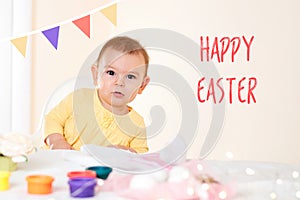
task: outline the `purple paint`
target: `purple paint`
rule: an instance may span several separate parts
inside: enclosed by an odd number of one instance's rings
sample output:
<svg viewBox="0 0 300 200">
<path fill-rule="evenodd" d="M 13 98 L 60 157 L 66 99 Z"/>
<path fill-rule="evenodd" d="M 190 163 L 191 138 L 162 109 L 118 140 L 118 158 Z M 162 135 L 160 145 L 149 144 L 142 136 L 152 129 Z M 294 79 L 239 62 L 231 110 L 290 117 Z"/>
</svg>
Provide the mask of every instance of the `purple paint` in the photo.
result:
<svg viewBox="0 0 300 200">
<path fill-rule="evenodd" d="M 68 181 L 70 188 L 70 193 L 72 197 L 81 198 L 89 197 L 93 197 L 95 194 L 95 187 L 97 184 L 97 182 L 95 178 L 73 178 Z"/>
</svg>

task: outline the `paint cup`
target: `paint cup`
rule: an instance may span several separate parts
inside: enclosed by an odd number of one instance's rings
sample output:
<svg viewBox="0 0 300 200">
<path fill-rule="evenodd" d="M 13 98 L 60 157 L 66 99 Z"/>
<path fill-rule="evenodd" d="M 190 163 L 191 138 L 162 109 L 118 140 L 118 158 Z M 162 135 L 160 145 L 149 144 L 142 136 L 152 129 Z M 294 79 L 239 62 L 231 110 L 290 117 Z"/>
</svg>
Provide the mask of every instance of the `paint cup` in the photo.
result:
<svg viewBox="0 0 300 200">
<path fill-rule="evenodd" d="M 27 176 L 26 179 L 28 184 L 28 190 L 27 190 L 29 194 L 47 194 L 52 193 L 52 183 L 54 180 L 55 179 L 51 176 L 43 175 L 30 175 L 32 176 Z"/>
<path fill-rule="evenodd" d="M 83 178 L 73 178 L 68 181 L 70 188 L 70 193 L 72 197 L 79 198 L 93 197 L 95 194 L 95 187 L 97 184 L 97 182 L 95 178 L 87 178 L 81 177 Z"/>
<path fill-rule="evenodd" d="M 96 178 L 96 172 L 95 172 L 91 170 L 87 170 L 83 171 L 72 171 L 67 173 L 67 175 L 70 179 L 77 178 Z"/>
<path fill-rule="evenodd" d="M 9 182 L 10 172 L 6 171 L 0 171 L 0 191 L 8 190 L 9 188 Z"/>
<path fill-rule="evenodd" d="M 10 157 L 2 156 L 0 156 L 0 171 L 11 171 L 9 172 L 15 171 L 17 167 L 17 163 L 14 163 Z"/>
<path fill-rule="evenodd" d="M 103 166 L 91 166 L 93 167 L 89 167 L 85 169 L 88 170 L 95 171 L 97 176 L 97 178 L 99 178 L 105 180 L 106 180 L 109 175 L 112 171 L 112 168 L 111 167 Z"/>
</svg>

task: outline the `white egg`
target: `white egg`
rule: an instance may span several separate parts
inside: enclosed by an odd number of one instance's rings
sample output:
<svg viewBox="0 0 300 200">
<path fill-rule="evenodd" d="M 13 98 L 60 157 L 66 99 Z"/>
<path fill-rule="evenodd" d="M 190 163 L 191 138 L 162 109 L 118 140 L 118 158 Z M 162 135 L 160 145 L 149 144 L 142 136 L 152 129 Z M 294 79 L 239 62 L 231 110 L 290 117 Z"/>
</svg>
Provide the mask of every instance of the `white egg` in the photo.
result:
<svg viewBox="0 0 300 200">
<path fill-rule="evenodd" d="M 166 181 L 168 177 L 168 173 L 164 170 L 162 170 L 149 174 L 157 183 L 165 182 Z"/>
<path fill-rule="evenodd" d="M 177 166 L 174 167 L 170 170 L 169 175 L 168 182 L 180 182 L 189 178 L 190 177 L 190 173 L 189 170 L 183 167 Z"/>
<path fill-rule="evenodd" d="M 132 177 L 130 184 L 130 188 L 133 189 L 149 189 L 153 187 L 156 183 L 156 182 L 153 177 L 152 177 L 149 175 L 136 175 Z"/>
</svg>

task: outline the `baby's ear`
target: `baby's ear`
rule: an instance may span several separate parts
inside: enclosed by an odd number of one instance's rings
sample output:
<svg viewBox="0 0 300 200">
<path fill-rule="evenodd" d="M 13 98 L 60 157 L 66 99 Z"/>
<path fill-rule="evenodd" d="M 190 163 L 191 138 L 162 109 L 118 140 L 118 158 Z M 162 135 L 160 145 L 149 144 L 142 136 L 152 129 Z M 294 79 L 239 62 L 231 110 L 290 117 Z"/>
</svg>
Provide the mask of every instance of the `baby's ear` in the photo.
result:
<svg viewBox="0 0 300 200">
<path fill-rule="evenodd" d="M 148 76 L 146 76 L 143 81 L 141 86 L 140 87 L 138 91 L 138 94 L 142 94 L 143 91 L 150 81 L 150 77 Z"/>
<path fill-rule="evenodd" d="M 91 70 L 92 75 L 94 84 L 96 86 L 97 85 L 98 75 L 98 67 L 96 65 L 92 65 Z"/>
</svg>

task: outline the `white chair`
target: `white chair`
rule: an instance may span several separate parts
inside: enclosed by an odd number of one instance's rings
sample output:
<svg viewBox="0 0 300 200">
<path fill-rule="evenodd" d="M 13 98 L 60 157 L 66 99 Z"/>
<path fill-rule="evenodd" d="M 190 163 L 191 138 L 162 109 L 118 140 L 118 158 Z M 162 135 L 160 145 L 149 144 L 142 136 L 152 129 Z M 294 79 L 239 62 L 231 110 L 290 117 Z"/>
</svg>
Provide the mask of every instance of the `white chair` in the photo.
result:
<svg viewBox="0 0 300 200">
<path fill-rule="evenodd" d="M 47 101 L 42 111 L 41 117 L 37 131 L 32 135 L 33 144 L 37 147 L 39 148 L 39 147 L 43 146 L 43 130 L 44 116 L 53 108 L 65 97 L 75 89 L 76 80 L 78 80 L 76 78 L 72 78 L 64 82 L 60 85 L 52 92 Z"/>
</svg>

